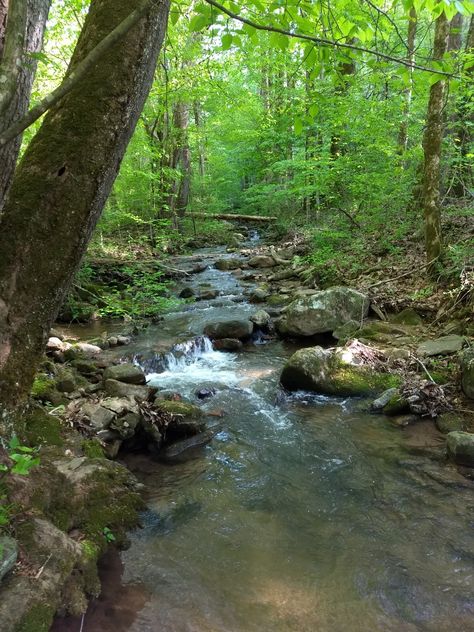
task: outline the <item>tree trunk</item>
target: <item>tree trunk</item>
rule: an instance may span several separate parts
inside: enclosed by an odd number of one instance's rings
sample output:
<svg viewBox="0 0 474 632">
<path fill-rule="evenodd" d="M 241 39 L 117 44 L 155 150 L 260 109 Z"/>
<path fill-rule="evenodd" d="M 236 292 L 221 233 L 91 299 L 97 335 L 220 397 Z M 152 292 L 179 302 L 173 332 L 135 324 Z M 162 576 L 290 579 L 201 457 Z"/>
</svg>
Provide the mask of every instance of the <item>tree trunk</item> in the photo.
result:
<svg viewBox="0 0 474 632">
<path fill-rule="evenodd" d="M 350 77 L 354 75 L 356 71 L 356 66 L 354 60 L 350 59 L 346 61 L 340 62 L 338 66 L 339 82 L 335 89 L 336 101 L 337 103 L 342 104 L 344 96 L 348 93 L 350 82 Z M 333 159 L 337 159 L 342 153 L 340 131 L 335 129 L 331 139 L 330 154 Z M 356 40 L 353 37 L 348 40 L 348 44 L 354 44 Z M 341 127 L 339 123 L 337 127 Z"/>
<path fill-rule="evenodd" d="M 50 328 L 80 262 L 118 171 L 124 153 L 152 83 L 157 58 L 166 28 L 169 6 L 168 0 L 152 4 L 148 13 L 126 35 L 120 42 L 109 49 L 94 67 L 46 116 L 42 126 L 30 144 L 16 172 L 10 195 L 0 225 L 0 317 L 0 400 L 6 408 L 12 408 L 27 395 Z M 137 0 L 93 0 L 68 71 L 73 72 L 78 63 L 138 4 Z"/>
<path fill-rule="evenodd" d="M 434 272 L 434 263 L 440 258 L 442 251 L 441 221 L 439 201 L 440 195 L 440 165 L 443 134 L 443 112 L 446 84 L 445 80 L 439 80 L 431 86 L 428 105 L 425 131 L 423 140 L 424 162 L 422 193 L 422 202 L 425 224 L 425 248 L 430 273 Z M 436 20 L 433 54 L 433 60 L 440 60 L 446 51 L 449 25 L 444 11 Z"/>
<path fill-rule="evenodd" d="M 5 129 L 24 115 L 28 108 L 32 86 L 36 70 L 37 63 L 35 59 L 27 56 L 40 51 L 42 47 L 44 29 L 49 11 L 51 0 L 28 0 L 27 11 L 23 61 L 18 68 L 18 72 L 11 94 L 5 107 L 5 111 L 1 117 L 1 128 Z M 0 212 L 2 212 L 13 177 L 15 167 L 21 144 L 21 135 L 0 149 Z M 7 22 L 5 12 L 8 4 L 7 0 L 0 0 L 0 57 L 2 53 L 2 33 Z"/>
<path fill-rule="evenodd" d="M 407 61 L 412 65 L 409 69 L 409 84 L 404 93 L 404 105 L 402 122 L 400 126 L 398 142 L 399 152 L 402 155 L 408 149 L 408 130 L 413 90 L 413 65 L 415 61 L 415 42 L 417 26 L 417 14 L 416 9 L 412 7 L 409 14 L 409 20 L 407 38 Z"/>
</svg>

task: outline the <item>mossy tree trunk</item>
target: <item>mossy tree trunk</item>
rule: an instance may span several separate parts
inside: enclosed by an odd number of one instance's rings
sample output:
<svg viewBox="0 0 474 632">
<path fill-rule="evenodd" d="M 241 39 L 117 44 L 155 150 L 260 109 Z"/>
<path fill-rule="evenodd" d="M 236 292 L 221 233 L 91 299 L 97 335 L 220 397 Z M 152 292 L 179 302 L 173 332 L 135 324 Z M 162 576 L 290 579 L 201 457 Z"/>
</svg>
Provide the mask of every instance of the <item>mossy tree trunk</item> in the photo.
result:
<svg viewBox="0 0 474 632">
<path fill-rule="evenodd" d="M 4 107 L 0 119 L 0 130 L 6 129 L 24 115 L 29 105 L 31 90 L 36 70 L 36 60 L 31 57 L 31 53 L 38 53 L 42 47 L 44 29 L 52 0 L 28 0 L 26 7 L 26 26 L 21 19 L 16 28 L 24 31 L 19 58 L 13 61 L 15 68 L 15 76 L 2 82 L 0 93 Z M 0 213 L 4 205 L 11 185 L 21 143 L 21 135 L 0 149 Z M 9 4 L 7 0 L 0 0 L 0 60 L 3 56 L 4 48 L 3 44 L 8 27 L 7 14 Z M 22 35 L 19 31 L 16 35 Z"/>
<path fill-rule="evenodd" d="M 409 14 L 409 19 L 407 35 L 407 61 L 412 65 L 409 69 L 409 84 L 404 93 L 404 104 L 402 121 L 400 126 L 398 142 L 399 152 L 402 156 L 408 148 L 408 138 L 409 124 L 413 91 L 413 65 L 415 61 L 415 43 L 417 27 L 417 14 L 416 9 L 412 7 Z"/>
<path fill-rule="evenodd" d="M 444 128 L 443 119 L 443 114 L 446 86 L 446 80 L 439 80 L 431 86 L 427 111 L 426 124 L 423 140 L 424 160 L 422 191 L 422 204 L 425 226 L 425 250 L 430 273 L 434 271 L 434 264 L 440 258 L 442 251 L 441 216 L 440 211 L 440 170 L 441 152 Z M 449 28 L 449 23 L 444 12 L 436 19 L 433 54 L 433 60 L 440 60 L 446 51 Z"/>
<path fill-rule="evenodd" d="M 118 171 L 120 163 L 150 88 L 158 54 L 165 34 L 170 0 L 152 3 L 150 10 L 120 41 L 107 51 L 101 59 L 46 116 L 41 128 L 30 144 L 17 170 L 0 225 L 0 394 L 0 400 L 5 408 L 13 408 L 27 395 L 50 328 L 80 262 Z M 139 4 L 137 0 L 93 0 L 69 68 L 68 73 Z"/>
</svg>

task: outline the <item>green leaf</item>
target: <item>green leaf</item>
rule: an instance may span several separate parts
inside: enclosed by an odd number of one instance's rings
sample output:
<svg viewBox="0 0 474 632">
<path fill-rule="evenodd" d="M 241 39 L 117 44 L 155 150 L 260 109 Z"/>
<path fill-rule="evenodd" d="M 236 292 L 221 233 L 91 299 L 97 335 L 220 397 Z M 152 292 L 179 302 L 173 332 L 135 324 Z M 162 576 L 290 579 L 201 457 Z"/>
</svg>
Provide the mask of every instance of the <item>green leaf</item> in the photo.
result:
<svg viewBox="0 0 474 632">
<path fill-rule="evenodd" d="M 230 49 L 233 39 L 233 35 L 228 33 L 223 35 L 221 39 L 222 47 L 223 50 L 227 50 Z"/>
<path fill-rule="evenodd" d="M 301 135 L 303 131 L 303 122 L 301 118 L 296 118 L 294 121 L 294 131 L 296 135 Z"/>
<path fill-rule="evenodd" d="M 208 18 L 201 14 L 193 16 L 193 17 L 190 22 L 189 27 L 190 31 L 194 32 L 198 32 L 200 31 L 208 25 Z"/>
</svg>

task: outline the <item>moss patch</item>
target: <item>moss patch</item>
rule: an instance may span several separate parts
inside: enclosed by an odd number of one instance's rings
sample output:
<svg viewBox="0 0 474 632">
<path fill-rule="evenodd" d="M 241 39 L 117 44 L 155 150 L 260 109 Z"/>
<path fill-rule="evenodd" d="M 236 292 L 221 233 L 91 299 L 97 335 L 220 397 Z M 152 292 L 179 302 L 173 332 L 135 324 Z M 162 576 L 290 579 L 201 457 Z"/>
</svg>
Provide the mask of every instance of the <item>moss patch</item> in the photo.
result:
<svg viewBox="0 0 474 632">
<path fill-rule="evenodd" d="M 99 441 L 95 439 L 89 439 L 83 441 L 81 445 L 82 450 L 84 455 L 90 458 L 104 458 L 104 452 L 102 447 Z"/>
<path fill-rule="evenodd" d="M 27 614 L 15 629 L 15 632 L 49 632 L 55 613 L 55 609 L 47 604 L 41 603 L 33 604 Z"/>
<path fill-rule="evenodd" d="M 29 444 L 35 446 L 43 444 L 55 446 L 64 446 L 64 441 L 61 435 L 62 428 L 60 419 L 49 414 L 38 406 L 25 415 L 23 420 L 25 437 Z"/>
</svg>

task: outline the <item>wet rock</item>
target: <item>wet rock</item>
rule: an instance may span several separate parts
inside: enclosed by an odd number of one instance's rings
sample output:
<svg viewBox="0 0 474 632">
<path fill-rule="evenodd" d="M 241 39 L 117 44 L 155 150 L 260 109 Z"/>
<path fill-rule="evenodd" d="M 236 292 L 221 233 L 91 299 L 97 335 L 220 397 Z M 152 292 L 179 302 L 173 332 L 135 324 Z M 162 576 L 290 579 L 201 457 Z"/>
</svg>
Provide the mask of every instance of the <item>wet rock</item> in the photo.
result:
<svg viewBox="0 0 474 632">
<path fill-rule="evenodd" d="M 408 401 L 397 389 L 396 391 L 383 408 L 383 413 L 388 416 L 397 416 L 402 415 L 410 411 L 410 405 Z"/>
<path fill-rule="evenodd" d="M 271 320 L 270 315 L 264 310 L 259 310 L 250 316 L 250 320 L 258 327 L 262 328 L 266 327 L 270 324 Z"/>
<path fill-rule="evenodd" d="M 208 324 L 204 329 L 204 334 L 208 336 L 212 339 L 222 339 L 231 338 L 244 339 L 249 337 L 253 331 L 253 323 L 248 320 L 230 320 L 226 321 Z"/>
<path fill-rule="evenodd" d="M 474 467 L 474 434 L 460 431 L 449 432 L 447 436 L 447 441 L 446 445 L 448 457 L 458 464 L 470 467 Z"/>
<path fill-rule="evenodd" d="M 211 289 L 207 289 L 209 290 L 205 290 L 201 291 L 198 297 L 198 300 L 212 300 L 218 297 L 219 295 L 219 291 Z"/>
<path fill-rule="evenodd" d="M 241 350 L 243 348 L 243 344 L 240 340 L 231 338 L 222 338 L 224 339 L 214 340 L 213 345 L 214 350 L 221 351 L 226 351 L 233 352 Z"/>
<path fill-rule="evenodd" d="M 108 428 L 108 427 L 115 416 L 115 412 L 96 403 L 88 402 L 82 406 L 81 411 L 89 420 L 93 428 L 98 431 Z"/>
<path fill-rule="evenodd" d="M 203 263 L 196 263 L 193 267 L 191 271 L 193 273 L 201 273 L 205 271 L 208 267 L 208 265 Z"/>
<path fill-rule="evenodd" d="M 111 379 L 131 384 L 141 385 L 146 383 L 146 378 L 144 373 L 138 366 L 131 364 L 120 364 L 106 368 L 103 375 L 104 380 Z"/>
<path fill-rule="evenodd" d="M 465 395 L 470 399 L 474 399 L 474 347 L 471 347 L 462 353 L 461 361 L 462 389 Z"/>
<path fill-rule="evenodd" d="M 352 288 L 340 287 L 335 287 L 326 290 L 320 291 L 306 298 L 296 300 L 289 305 L 282 319 L 278 325 L 279 332 L 285 335 L 310 336 L 320 333 L 331 332 L 351 320 L 358 321 L 367 316 L 370 301 L 367 296 Z"/>
<path fill-rule="evenodd" d="M 452 334 L 450 335 L 441 337 L 437 339 L 425 341 L 418 346 L 417 350 L 417 354 L 421 356 L 425 356 L 429 357 L 439 355 L 448 355 L 459 352 L 462 348 L 464 344 L 464 338 L 461 336 Z"/>
<path fill-rule="evenodd" d="M 113 397 L 126 398 L 133 399 L 148 400 L 155 391 L 156 393 L 156 388 L 140 385 L 130 384 L 113 379 L 107 379 L 104 384 L 104 388 L 107 394 Z"/>
<path fill-rule="evenodd" d="M 281 384 L 289 390 L 308 390 L 331 395 L 342 396 L 357 396 L 374 394 L 396 386 L 400 381 L 398 377 L 385 373 L 378 372 L 369 367 L 358 364 L 354 364 L 345 349 L 332 349 L 326 350 L 320 347 L 312 347 L 297 351 L 288 361 L 285 365 L 281 377 Z"/>
<path fill-rule="evenodd" d="M 195 394 L 197 398 L 202 400 L 204 399 L 208 399 L 212 397 L 216 394 L 216 389 L 212 388 L 205 388 L 197 390 Z"/>
<path fill-rule="evenodd" d="M 64 368 L 59 371 L 56 381 L 56 387 L 59 392 L 70 393 L 76 390 L 77 386 L 77 380 L 72 372 Z"/>
<path fill-rule="evenodd" d="M 440 415 L 436 418 L 435 423 L 437 427 L 443 434 L 447 434 L 451 432 L 464 430 L 464 423 L 462 417 L 455 413 L 448 412 Z"/>
<path fill-rule="evenodd" d="M 140 416 L 138 413 L 128 412 L 123 417 L 114 418 L 110 424 L 109 428 L 117 433 L 118 436 L 123 440 L 129 439 L 135 435 L 137 428 L 140 423 Z"/>
<path fill-rule="evenodd" d="M 265 302 L 265 301 L 269 295 L 268 291 L 262 288 L 254 288 L 250 293 L 249 297 L 249 301 L 252 303 L 258 303 Z"/>
<path fill-rule="evenodd" d="M 277 264 L 273 257 L 265 255 L 258 255 L 253 257 L 248 261 L 248 265 L 253 268 L 266 268 L 273 267 Z"/>
<path fill-rule="evenodd" d="M 398 392 L 398 388 L 390 388 L 383 392 L 377 399 L 373 401 L 370 408 L 374 412 L 382 412 L 384 408 L 390 401 Z"/>
<path fill-rule="evenodd" d="M 188 298 L 194 297 L 196 293 L 194 289 L 191 287 L 186 287 L 181 290 L 181 291 L 179 295 L 179 298 L 187 299 Z"/>
<path fill-rule="evenodd" d="M 208 430 L 194 436 L 176 442 L 164 449 L 160 454 L 160 458 L 168 462 L 181 462 L 194 457 L 197 451 L 210 443 L 216 434 L 216 430 Z"/>
<path fill-rule="evenodd" d="M 228 271 L 237 269 L 241 267 L 242 261 L 238 259 L 232 258 L 217 260 L 214 265 L 215 268 L 221 271 Z"/>
<path fill-rule="evenodd" d="M 118 335 L 117 338 L 117 344 L 121 346 L 129 345 L 131 341 L 131 338 L 128 336 L 122 335 Z"/>
<path fill-rule="evenodd" d="M 193 404 L 181 401 L 159 400 L 156 402 L 156 407 L 160 410 L 169 414 L 193 420 L 201 419 L 203 415 L 202 410 L 197 406 Z"/>
<path fill-rule="evenodd" d="M 0 536 L 0 582 L 13 568 L 17 562 L 18 554 L 18 544 L 13 538 L 6 536 Z"/>
<path fill-rule="evenodd" d="M 422 324 L 423 321 L 421 317 L 414 309 L 410 308 L 406 308 L 400 312 L 390 317 L 390 321 L 396 324 L 400 324 L 404 325 L 415 326 Z"/>
<path fill-rule="evenodd" d="M 108 344 L 109 342 L 110 347 L 114 347 L 118 345 L 118 338 L 115 336 L 110 336 L 107 340 Z"/>
</svg>

